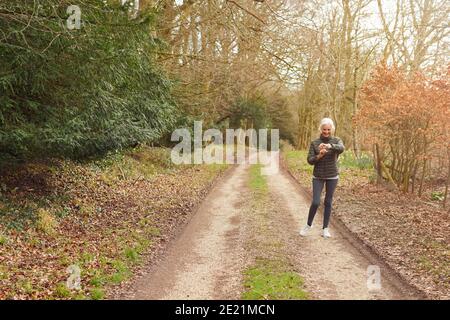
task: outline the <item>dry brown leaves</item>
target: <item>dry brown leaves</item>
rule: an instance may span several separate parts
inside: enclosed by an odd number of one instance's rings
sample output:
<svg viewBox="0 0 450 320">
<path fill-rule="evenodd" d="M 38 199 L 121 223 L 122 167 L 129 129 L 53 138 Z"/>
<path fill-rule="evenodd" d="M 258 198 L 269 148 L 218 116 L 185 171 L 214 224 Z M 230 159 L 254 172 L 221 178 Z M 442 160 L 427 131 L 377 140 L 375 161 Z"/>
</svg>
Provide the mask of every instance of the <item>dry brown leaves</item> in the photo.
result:
<svg viewBox="0 0 450 320">
<path fill-rule="evenodd" d="M 0 173 L 3 191 L 0 201 L 0 299 L 36 299 L 89 298 L 93 279 L 99 275 L 106 277 L 117 272 L 119 262 L 123 257 L 124 247 L 148 252 L 163 244 L 169 232 L 183 222 L 205 195 L 213 180 L 224 171 L 225 167 L 197 166 L 182 166 L 145 178 L 107 181 L 87 164 L 82 165 L 66 161 L 57 161 L 50 164 L 31 164 L 26 167 L 17 167 L 12 171 Z M 11 223 L 25 212 L 34 212 L 39 208 L 44 208 L 50 214 L 57 217 L 56 224 L 50 226 L 54 233 L 40 231 L 36 226 L 35 216 L 31 213 L 29 219 L 24 219 L 19 227 L 11 227 Z M 82 290 L 78 292 L 69 292 L 57 286 L 65 283 L 69 275 L 66 270 L 71 263 L 81 266 L 81 282 Z"/>
</svg>

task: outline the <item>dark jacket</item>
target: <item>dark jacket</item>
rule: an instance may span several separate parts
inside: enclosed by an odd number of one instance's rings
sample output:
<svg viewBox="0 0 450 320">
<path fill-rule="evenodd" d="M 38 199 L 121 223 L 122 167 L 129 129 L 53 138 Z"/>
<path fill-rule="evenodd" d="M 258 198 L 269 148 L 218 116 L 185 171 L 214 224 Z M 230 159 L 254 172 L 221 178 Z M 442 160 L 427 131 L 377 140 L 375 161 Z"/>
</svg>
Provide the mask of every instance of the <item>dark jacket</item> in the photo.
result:
<svg viewBox="0 0 450 320">
<path fill-rule="evenodd" d="M 337 164 L 338 155 L 342 153 L 345 148 L 341 139 L 337 137 L 323 137 L 321 134 L 320 138 L 316 139 L 311 143 L 309 151 L 307 158 L 308 163 L 314 166 L 313 175 L 317 178 L 329 178 L 336 177 L 339 173 L 338 169 Z M 322 159 L 317 160 L 317 156 L 320 150 L 318 146 L 322 143 L 330 143 L 331 147 Z"/>
</svg>

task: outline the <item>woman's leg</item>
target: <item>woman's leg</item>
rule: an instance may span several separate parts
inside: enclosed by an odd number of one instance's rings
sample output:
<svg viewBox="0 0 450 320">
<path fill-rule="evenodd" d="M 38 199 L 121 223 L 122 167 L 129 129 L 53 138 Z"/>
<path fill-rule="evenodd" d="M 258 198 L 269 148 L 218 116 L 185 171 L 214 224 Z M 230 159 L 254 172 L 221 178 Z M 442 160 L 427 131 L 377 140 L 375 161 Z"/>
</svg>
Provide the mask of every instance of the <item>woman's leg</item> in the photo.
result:
<svg viewBox="0 0 450 320">
<path fill-rule="evenodd" d="M 335 190 L 338 182 L 338 179 L 329 179 L 327 180 L 326 181 L 326 191 L 324 205 L 324 215 L 323 228 L 328 228 L 329 223 L 331 214 L 333 195 Z"/>
<path fill-rule="evenodd" d="M 313 177 L 312 181 L 313 187 L 313 200 L 309 210 L 308 220 L 307 224 L 312 227 L 312 223 L 314 219 L 314 217 L 320 204 L 320 199 L 324 184 L 325 180 L 319 179 L 314 179 Z"/>
</svg>

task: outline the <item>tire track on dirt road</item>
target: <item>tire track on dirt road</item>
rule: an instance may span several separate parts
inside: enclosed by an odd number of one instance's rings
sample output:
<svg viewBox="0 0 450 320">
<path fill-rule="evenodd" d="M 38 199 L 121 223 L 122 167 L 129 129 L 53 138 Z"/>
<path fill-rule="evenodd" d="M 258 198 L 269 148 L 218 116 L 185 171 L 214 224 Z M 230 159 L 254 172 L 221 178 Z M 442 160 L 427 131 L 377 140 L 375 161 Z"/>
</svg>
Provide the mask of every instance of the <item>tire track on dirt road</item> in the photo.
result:
<svg viewBox="0 0 450 320">
<path fill-rule="evenodd" d="M 179 237 L 173 241 L 162 260 L 136 281 L 134 292 L 126 297 L 133 299 L 238 299 L 241 291 L 241 269 L 243 258 L 242 246 L 240 242 L 241 198 L 241 188 L 245 181 L 245 165 L 238 166 L 211 190 Z"/>
</svg>

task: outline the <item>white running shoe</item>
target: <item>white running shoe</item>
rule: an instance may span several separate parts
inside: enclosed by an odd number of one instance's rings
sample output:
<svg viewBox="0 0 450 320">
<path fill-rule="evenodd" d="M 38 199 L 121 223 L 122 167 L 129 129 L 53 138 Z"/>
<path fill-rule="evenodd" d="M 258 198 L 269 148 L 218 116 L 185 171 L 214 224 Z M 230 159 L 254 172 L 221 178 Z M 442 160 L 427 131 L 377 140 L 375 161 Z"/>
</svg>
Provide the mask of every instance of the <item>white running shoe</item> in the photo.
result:
<svg viewBox="0 0 450 320">
<path fill-rule="evenodd" d="M 329 228 L 324 228 L 323 231 L 323 237 L 326 238 L 330 238 L 331 236 L 330 231 L 329 233 Z"/>
<path fill-rule="evenodd" d="M 304 228 L 303 226 L 303 229 L 299 232 L 301 236 L 306 236 L 309 231 L 311 228 L 311 226 L 307 225 L 306 224 Z"/>
</svg>

